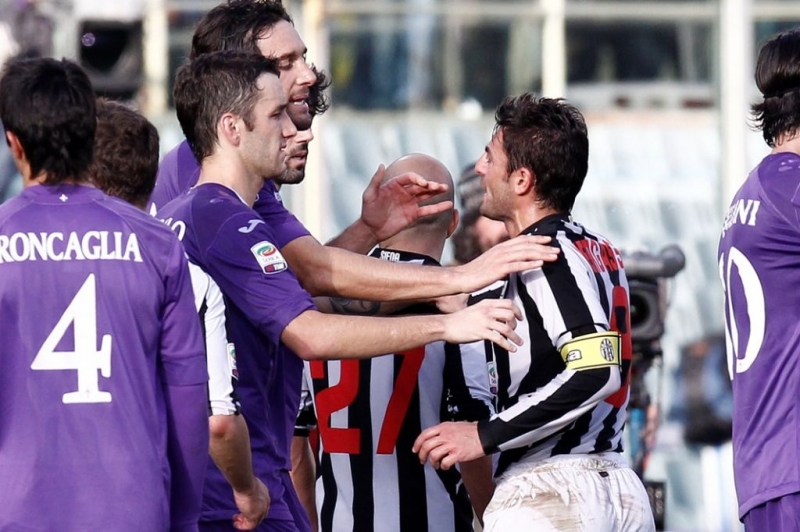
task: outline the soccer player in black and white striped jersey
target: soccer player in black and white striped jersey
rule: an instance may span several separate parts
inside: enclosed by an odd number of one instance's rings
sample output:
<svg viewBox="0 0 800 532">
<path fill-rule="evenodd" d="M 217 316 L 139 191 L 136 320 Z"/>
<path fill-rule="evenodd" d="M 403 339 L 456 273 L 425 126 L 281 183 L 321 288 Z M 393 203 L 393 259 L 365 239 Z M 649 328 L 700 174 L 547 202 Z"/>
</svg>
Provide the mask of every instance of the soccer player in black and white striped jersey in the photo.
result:
<svg viewBox="0 0 800 532">
<path fill-rule="evenodd" d="M 492 491 L 491 462 L 488 458 L 445 471 L 421 464 L 410 447 L 423 429 L 446 420 L 469 420 L 488 419 L 492 411 L 482 343 L 459 345 L 436 342 L 412 350 L 369 360 L 315 361 L 306 364 L 306 372 L 318 420 L 321 457 L 316 493 L 319 528 L 322 532 L 366 530 L 377 532 L 464 532 L 472 530 L 473 514 L 467 489 L 479 515 L 487 503 Z M 445 242 L 458 224 L 458 213 L 451 208 L 444 212 L 422 219 L 384 242 L 370 254 L 374 257 L 394 262 L 438 266 Z M 412 154 L 392 163 L 386 170 L 384 180 L 413 171 L 436 183 L 446 184 L 449 190 L 428 202 L 453 201 L 453 183 L 449 172 L 438 160 L 423 154 Z M 437 313 L 435 306 L 415 305 L 398 313 Z M 324 302 L 317 299 L 321 309 L 325 309 Z"/>
<path fill-rule="evenodd" d="M 620 454 L 626 411 L 631 350 L 628 285 L 619 253 L 609 241 L 572 220 L 570 213 L 588 168 L 588 140 L 585 122 L 579 111 L 561 100 L 524 95 L 507 99 L 497 108 L 495 133 L 476 165 L 485 189 L 480 213 L 505 223 L 509 235 L 534 234 L 551 236 L 561 253 L 555 262 L 507 278 L 472 296 L 474 300 L 503 297 L 513 300 L 524 309 L 525 318 L 517 323 L 516 332 L 525 340 L 521 349 L 511 354 L 487 341 L 486 364 L 498 414 L 489 420 L 472 423 L 446 423 L 424 430 L 414 445 L 421 459 L 443 469 L 499 451 L 497 488 L 484 516 L 486 532 L 514 530 L 649 531 L 655 528 L 645 488 Z"/>
</svg>

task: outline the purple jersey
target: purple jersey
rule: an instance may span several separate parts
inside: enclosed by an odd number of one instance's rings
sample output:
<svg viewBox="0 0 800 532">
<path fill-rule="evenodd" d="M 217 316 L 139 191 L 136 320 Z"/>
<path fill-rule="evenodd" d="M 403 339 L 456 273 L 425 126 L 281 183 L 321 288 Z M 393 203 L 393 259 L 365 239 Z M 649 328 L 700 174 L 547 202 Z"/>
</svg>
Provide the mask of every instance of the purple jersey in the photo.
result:
<svg viewBox="0 0 800 532">
<path fill-rule="evenodd" d="M 800 283 L 800 156 L 788 153 L 769 155 L 751 173 L 734 198 L 724 222 L 718 253 L 719 269 L 724 291 L 729 371 L 732 379 L 734 406 L 733 429 L 734 468 L 740 518 L 756 506 L 781 496 L 800 491 L 800 445 L 798 441 L 800 426 L 800 293 L 795 282 Z"/>
<path fill-rule="evenodd" d="M 228 338 L 235 345 L 239 378 L 237 390 L 250 433 L 254 473 L 268 485 L 272 500 L 269 519 L 292 519 L 284 499 L 280 474 L 290 469 L 289 443 L 292 433 L 299 399 L 302 362 L 279 342 L 285 327 L 302 313 L 314 307 L 310 297 L 301 287 L 276 246 L 274 232 L 231 189 L 217 184 L 205 184 L 191 190 L 160 209 L 158 216 L 179 234 L 191 261 L 199 266 L 217 282 L 225 298 Z M 203 521 L 228 520 L 236 511 L 230 486 L 210 459 L 204 494 Z M 285 406 L 287 393 L 296 397 L 294 411 L 289 415 Z"/>
<path fill-rule="evenodd" d="M 189 272 L 182 248 L 173 234 L 146 214 L 89 186 L 32 186 L 0 207 L 0 333 L 0 530 L 167 530 L 170 525 L 170 464 L 167 458 L 168 433 L 165 391 L 175 386 L 185 388 L 206 383 L 207 375 L 200 327 L 193 301 Z M 200 419 L 194 441 L 202 448 L 208 442 L 207 426 L 202 425 L 206 405 L 200 399 L 196 406 L 183 405 Z"/>
<path fill-rule="evenodd" d="M 184 141 L 166 155 L 160 165 L 156 185 L 150 199 L 148 210 L 151 214 L 160 218 L 159 212 L 160 208 L 188 190 L 197 183 L 200 173 L 200 166 L 191 151 L 188 142 Z M 296 238 L 310 235 L 309 231 L 283 205 L 275 185 L 272 181 L 266 181 L 264 186 L 260 192 L 253 208 L 273 230 L 275 239 L 274 243 L 281 249 Z"/>
</svg>

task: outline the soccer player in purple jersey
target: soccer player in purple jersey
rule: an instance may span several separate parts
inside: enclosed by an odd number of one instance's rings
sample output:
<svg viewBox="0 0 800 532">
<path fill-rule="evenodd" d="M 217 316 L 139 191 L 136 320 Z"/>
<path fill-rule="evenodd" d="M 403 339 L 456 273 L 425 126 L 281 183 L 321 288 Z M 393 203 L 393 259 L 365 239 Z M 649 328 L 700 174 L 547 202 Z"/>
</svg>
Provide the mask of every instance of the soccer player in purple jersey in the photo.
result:
<svg viewBox="0 0 800 532">
<path fill-rule="evenodd" d="M 264 180 L 279 176 L 285 167 L 283 149 L 296 130 L 285 111 L 288 101 L 280 85 L 276 63 L 257 54 L 230 51 L 201 55 L 179 71 L 174 91 L 178 118 L 193 151 L 203 163 L 198 185 L 163 208 L 158 215 L 181 236 L 188 255 L 218 282 L 227 302 L 229 338 L 236 344 L 241 404 L 250 429 L 254 470 L 270 489 L 272 507 L 263 530 L 308 530 L 306 513 L 297 500 L 288 473 L 288 445 L 295 419 L 283 416 L 287 383 L 286 361 L 294 353 L 302 359 L 351 358 L 400 351 L 441 339 L 460 343 L 487 337 L 513 351 L 516 337 L 511 331 L 517 310 L 507 302 L 494 302 L 446 316 L 387 318 L 347 317 L 322 314 L 316 310 L 309 295 L 300 286 L 274 242 L 274 233 L 251 208 Z M 207 475 L 203 530 L 227 530 L 233 509 L 230 492 L 213 466 Z"/>
<path fill-rule="evenodd" d="M 748 531 L 796 531 L 800 525 L 800 445 L 800 403 L 798 399 L 800 352 L 800 292 L 792 284 L 800 275 L 800 104 L 800 29 L 796 28 L 774 37 L 761 46 L 754 79 L 764 99 L 752 107 L 753 117 L 771 151 L 749 175 L 734 197 L 724 221 L 718 249 L 719 270 L 724 292 L 728 365 L 733 394 L 733 446 L 734 472 L 740 517 Z"/>
<path fill-rule="evenodd" d="M 206 360 L 209 376 L 208 394 L 210 443 L 209 454 L 231 485 L 235 502 L 240 512 L 233 519 L 239 529 L 253 529 L 265 516 L 269 507 L 269 496 L 267 488 L 253 473 L 248 431 L 235 390 L 237 375 L 234 358 L 230 355 L 234 345 L 227 338 L 224 301 L 216 283 L 196 265 L 189 263 L 196 308 L 203 324 Z M 122 199 L 143 210 L 155 185 L 159 156 L 158 131 L 143 115 L 120 103 L 100 98 L 97 103 L 97 128 L 94 146 L 94 155 L 89 174 L 93 183 L 106 193 Z"/>
<path fill-rule="evenodd" d="M 485 191 L 479 211 L 488 218 L 504 221 L 508 234 L 537 233 L 550 235 L 562 251 L 557 260 L 538 269 L 512 275 L 474 296 L 484 299 L 496 297 L 511 299 L 524 310 L 516 330 L 527 341 L 517 353 L 508 353 L 498 346 L 487 343 L 486 362 L 497 415 L 477 423 L 446 423 L 424 430 L 413 446 L 422 460 L 443 468 L 498 452 L 497 487 L 484 515 L 485 531 L 532 530 L 547 532 L 562 530 L 640 532 L 656 530 L 645 488 L 620 453 L 629 393 L 628 387 L 631 350 L 628 284 L 618 252 L 609 241 L 572 220 L 570 212 L 587 174 L 589 149 L 586 125 L 580 111 L 560 99 L 539 98 L 529 93 L 505 99 L 497 108 L 495 132 L 475 166 Z"/>
<path fill-rule="evenodd" d="M 423 268 L 377 260 L 363 255 L 379 241 L 388 238 L 421 216 L 434 214 L 449 207 L 445 203 L 421 207 L 417 203 L 441 192 L 441 186 L 426 181 L 416 174 L 405 174 L 382 185 L 382 167 L 373 177 L 363 196 L 362 217 L 326 246 L 321 245 L 276 197 L 274 184 L 268 180 L 258 195 L 254 208 L 260 216 L 275 232 L 275 243 L 305 288 L 314 295 L 328 295 L 364 300 L 370 299 L 380 301 L 424 299 L 457 293 L 467 293 L 487 285 L 513 271 L 541 266 L 542 260 L 554 260 L 557 252 L 549 246 L 539 245 L 549 242 L 549 237 L 528 236 L 505 243 L 469 264 L 453 268 Z M 306 130 L 312 121 L 306 99 L 316 76 L 305 61 L 306 48 L 283 5 L 275 0 L 233 0 L 211 10 L 198 24 L 193 39 L 191 58 L 213 51 L 233 49 L 260 53 L 279 61 L 281 83 L 289 100 L 287 112 L 299 130 Z M 190 188 L 199 178 L 199 165 L 188 144 L 184 142 L 164 157 L 149 211 L 155 215 L 160 207 Z"/>
<path fill-rule="evenodd" d="M 0 81 L 0 120 L 25 187 L 21 194 L 0 207 L 0 323 L 2 342 L 0 369 L 0 530 L 97 530 L 197 530 L 208 440 L 206 405 L 207 374 L 200 328 L 194 306 L 188 268 L 182 247 L 173 234 L 143 212 L 90 186 L 88 173 L 95 133 L 95 97 L 87 75 L 74 62 L 32 58 L 8 63 Z"/>
</svg>

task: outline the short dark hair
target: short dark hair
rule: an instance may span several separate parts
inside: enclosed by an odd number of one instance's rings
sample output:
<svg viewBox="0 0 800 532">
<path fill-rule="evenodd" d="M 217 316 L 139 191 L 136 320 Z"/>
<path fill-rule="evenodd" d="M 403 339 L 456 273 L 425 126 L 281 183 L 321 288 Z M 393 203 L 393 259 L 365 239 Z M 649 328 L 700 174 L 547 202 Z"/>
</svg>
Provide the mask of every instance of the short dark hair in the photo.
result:
<svg viewBox="0 0 800 532">
<path fill-rule="evenodd" d="M 773 148 L 779 135 L 796 133 L 800 127 L 800 55 L 800 27 L 776 35 L 765 42 L 759 52 L 755 74 L 755 82 L 763 96 L 763 101 L 751 107 L 753 121 L 757 129 L 761 129 L 766 143 Z"/>
<path fill-rule="evenodd" d="M 508 174 L 525 167 L 534 174 L 536 195 L 543 205 L 561 212 L 569 212 L 572 208 L 576 197 L 581 188 L 588 169 L 588 136 L 585 121 L 581 113 L 573 106 L 560 99 L 538 98 L 530 92 L 520 96 L 507 98 L 497 107 L 495 131 L 503 132 L 503 147 L 508 159 Z"/>
<path fill-rule="evenodd" d="M 217 140 L 216 124 L 224 113 L 232 113 L 242 118 L 249 129 L 253 127 L 252 112 L 258 98 L 257 81 L 262 74 L 270 74 L 280 77 L 276 60 L 265 57 L 258 53 L 228 50 L 206 54 L 197 57 L 180 68 L 177 74 L 173 94 L 177 116 L 184 134 L 197 160 L 201 161 L 212 153 Z"/>
<path fill-rule="evenodd" d="M 95 139 L 94 156 L 89 173 L 94 184 L 107 194 L 118 197 L 144 210 L 155 185 L 159 159 L 159 136 L 156 127 L 138 112 L 120 103 L 100 98 L 97 103 L 97 129 Z"/>
<path fill-rule="evenodd" d="M 203 54 L 226 50 L 238 50 L 259 53 L 258 42 L 264 32 L 281 21 L 293 22 L 291 18 L 280 1 L 270 0 L 234 0 L 218 5 L 205 15 L 196 28 L 193 37 L 190 58 L 193 59 Z"/>
<path fill-rule="evenodd" d="M 84 71 L 75 63 L 65 59 L 59 61 L 51 58 L 30 58 L 9 61 L 5 66 L 0 84 L 0 121 L 6 131 L 14 134 L 19 140 L 29 164 L 32 176 L 45 173 L 44 184 L 58 184 L 69 180 L 80 182 L 87 179 L 87 170 L 92 159 L 96 123 L 95 97 L 90 80 Z"/>
<path fill-rule="evenodd" d="M 311 69 L 316 77 L 316 81 L 309 89 L 308 101 L 309 109 L 309 113 L 312 118 L 325 113 L 330 107 L 330 100 L 328 96 L 327 91 L 331 85 L 332 80 L 328 74 L 322 70 L 318 70 L 315 65 L 311 65 Z"/>
</svg>

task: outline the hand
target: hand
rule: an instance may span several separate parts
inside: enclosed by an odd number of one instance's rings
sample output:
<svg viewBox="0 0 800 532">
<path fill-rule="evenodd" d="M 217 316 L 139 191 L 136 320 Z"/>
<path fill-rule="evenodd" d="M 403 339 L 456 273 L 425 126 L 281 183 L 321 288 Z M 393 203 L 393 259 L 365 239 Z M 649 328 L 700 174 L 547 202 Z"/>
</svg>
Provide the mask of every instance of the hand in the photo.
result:
<svg viewBox="0 0 800 532">
<path fill-rule="evenodd" d="M 469 294 L 456 294 L 448 296 L 444 296 L 433 299 L 432 301 L 440 312 L 444 314 L 450 314 L 465 309 L 469 298 Z"/>
<path fill-rule="evenodd" d="M 546 262 L 555 261 L 561 249 L 547 244 L 553 239 L 547 236 L 521 235 L 505 242 L 498 244 L 467 264 L 453 267 L 456 272 L 465 277 L 459 291 L 469 293 L 479 290 L 512 273 L 539 268 Z"/>
<path fill-rule="evenodd" d="M 452 208 L 454 204 L 450 201 L 444 201 L 431 205 L 419 206 L 418 203 L 447 191 L 446 185 L 429 181 L 415 173 L 406 173 L 396 177 L 385 183 L 382 182 L 385 171 L 384 165 L 380 165 L 363 194 L 361 221 L 374 235 L 378 242 L 388 239 L 407 227 L 421 217 L 437 214 Z"/>
<path fill-rule="evenodd" d="M 517 319 L 523 319 L 520 311 L 510 300 L 499 299 L 497 300 L 484 300 L 472 306 L 453 314 L 442 316 L 445 321 L 445 340 L 451 343 L 469 343 L 485 339 L 493 342 L 510 352 L 517 351 L 514 344 L 522 345 L 522 340 L 514 331 Z"/>
<path fill-rule="evenodd" d="M 455 422 L 445 422 L 427 429 L 423 431 L 413 444 L 412 451 L 419 455 L 420 462 L 424 464 L 428 459 L 434 468 L 447 470 L 458 462 L 468 462 L 485 456 L 478 434 L 477 423 Z"/>
<path fill-rule="evenodd" d="M 233 526 L 238 530 L 253 530 L 264 518 L 267 514 L 270 506 L 270 498 L 268 490 L 262 481 L 256 478 L 252 489 L 247 492 L 240 492 L 234 491 L 234 499 L 237 507 L 241 513 L 237 514 L 233 517 Z"/>
</svg>

